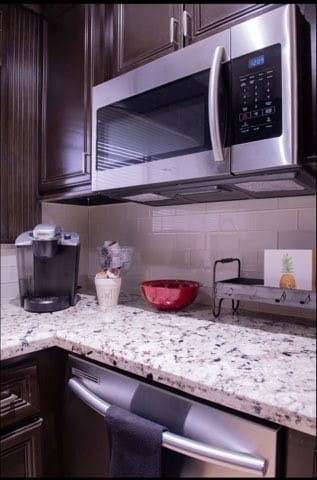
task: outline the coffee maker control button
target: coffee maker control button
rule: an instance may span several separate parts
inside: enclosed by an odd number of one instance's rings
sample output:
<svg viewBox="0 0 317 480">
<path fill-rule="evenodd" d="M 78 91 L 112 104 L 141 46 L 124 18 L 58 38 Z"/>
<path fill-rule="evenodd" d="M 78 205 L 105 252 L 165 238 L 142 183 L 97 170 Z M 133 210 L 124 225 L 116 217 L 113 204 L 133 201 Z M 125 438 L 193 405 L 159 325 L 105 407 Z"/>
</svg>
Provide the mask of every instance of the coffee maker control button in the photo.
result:
<svg viewBox="0 0 317 480">
<path fill-rule="evenodd" d="M 67 233 L 69 234 L 64 234 L 64 239 L 66 240 L 70 240 L 71 238 L 71 234 Z"/>
</svg>

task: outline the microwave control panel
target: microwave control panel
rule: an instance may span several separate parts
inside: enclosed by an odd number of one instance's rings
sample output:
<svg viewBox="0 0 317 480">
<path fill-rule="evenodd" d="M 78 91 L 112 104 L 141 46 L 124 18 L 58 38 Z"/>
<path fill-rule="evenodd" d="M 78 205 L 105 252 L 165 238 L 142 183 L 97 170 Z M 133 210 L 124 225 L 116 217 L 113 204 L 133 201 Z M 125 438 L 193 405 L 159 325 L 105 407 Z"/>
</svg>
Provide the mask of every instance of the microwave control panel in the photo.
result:
<svg viewBox="0 0 317 480">
<path fill-rule="evenodd" d="M 282 110 L 281 45 L 277 44 L 242 56 L 232 60 L 232 92 L 233 126 L 232 132 L 233 136 L 232 143 L 237 144 L 245 143 L 270 138 L 277 137 L 282 134 Z"/>
</svg>

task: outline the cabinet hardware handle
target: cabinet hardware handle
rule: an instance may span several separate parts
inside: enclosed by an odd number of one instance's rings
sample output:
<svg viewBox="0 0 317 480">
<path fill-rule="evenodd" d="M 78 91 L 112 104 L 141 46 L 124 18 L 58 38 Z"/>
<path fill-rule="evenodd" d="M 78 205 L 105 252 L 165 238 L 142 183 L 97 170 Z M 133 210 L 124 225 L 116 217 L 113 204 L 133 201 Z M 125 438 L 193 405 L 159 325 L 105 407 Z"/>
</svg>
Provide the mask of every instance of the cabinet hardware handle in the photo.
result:
<svg viewBox="0 0 317 480">
<path fill-rule="evenodd" d="M 189 11 L 184 10 L 183 13 L 183 34 L 184 38 L 188 38 L 188 40 L 191 40 L 191 15 L 187 12 Z"/>
<path fill-rule="evenodd" d="M 171 17 L 170 20 L 170 44 L 171 44 L 175 47 L 173 48 L 178 48 L 178 44 L 175 33 L 175 30 L 177 30 L 178 22 L 178 21 L 175 17 Z"/>
<path fill-rule="evenodd" d="M 168 449 L 199 460 L 224 466 L 230 466 L 249 473 L 260 476 L 264 476 L 267 469 L 267 461 L 263 458 L 245 453 L 226 450 L 221 448 L 211 446 L 189 438 L 183 437 L 168 431 L 162 433 L 162 446 Z M 107 402 L 100 398 L 89 390 L 77 379 L 71 378 L 68 381 L 68 386 L 72 392 L 80 398 L 86 405 L 94 410 L 105 417 L 107 411 L 110 406 Z"/>
<path fill-rule="evenodd" d="M 14 405 L 14 404 L 19 397 L 15 394 L 13 393 L 8 396 L 4 398 L 1 399 L 0 406 L 1 410 L 6 407 L 10 405 Z"/>
<path fill-rule="evenodd" d="M 224 47 L 218 46 L 215 51 L 210 70 L 209 83 L 209 94 L 208 98 L 209 112 L 209 124 L 212 147 L 215 162 L 224 162 L 224 156 L 221 143 L 220 130 L 219 119 L 218 96 L 218 91 L 220 72 L 222 58 L 223 58 L 225 51 Z"/>
</svg>

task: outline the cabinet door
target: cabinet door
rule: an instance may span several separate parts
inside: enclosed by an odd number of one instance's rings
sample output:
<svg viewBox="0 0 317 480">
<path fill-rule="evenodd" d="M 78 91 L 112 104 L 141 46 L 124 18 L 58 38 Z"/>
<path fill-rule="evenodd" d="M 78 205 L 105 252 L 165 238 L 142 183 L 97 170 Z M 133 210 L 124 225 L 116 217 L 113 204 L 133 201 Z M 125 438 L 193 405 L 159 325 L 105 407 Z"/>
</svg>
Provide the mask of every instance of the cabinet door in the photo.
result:
<svg viewBox="0 0 317 480">
<path fill-rule="evenodd" d="M 39 419 L 28 425 L 15 430 L 9 434 L 3 435 L 0 440 L 1 452 L 0 457 L 1 477 L 5 478 L 30 477 L 39 477 L 42 475 L 41 454 L 41 431 L 42 419 Z"/>
<path fill-rule="evenodd" d="M 33 417 L 39 413 L 40 409 L 40 404 L 36 365 L 25 365 L 4 369 L 2 369 L 1 376 L 1 390 L 0 413 L 1 428 L 10 427 L 15 425 L 19 422 L 24 421 L 29 418 Z"/>
<path fill-rule="evenodd" d="M 182 30 L 181 26 L 182 12 L 182 4 L 114 4 L 114 63 L 113 76 L 114 76 L 137 67 L 152 60 L 182 47 Z"/>
<path fill-rule="evenodd" d="M 0 67 L 1 69 L 2 61 L 2 56 L 3 42 L 2 38 L 3 20 L 3 8 L 0 4 Z"/>
<path fill-rule="evenodd" d="M 2 21 L 2 31 L 0 35 L 2 43 L 2 57 L 0 67 L 0 147 L 1 166 L 0 183 L 1 243 L 13 243 L 18 235 L 22 232 L 33 228 L 41 219 L 40 205 L 37 198 L 38 180 L 38 170 L 41 121 L 41 114 L 39 106 L 41 102 L 42 82 L 42 57 L 41 53 L 42 37 L 41 18 L 17 4 L 1 4 L 0 9 L 0 17 Z"/>
<path fill-rule="evenodd" d="M 88 4 L 67 4 L 51 7 L 47 5 L 44 35 L 45 40 L 44 49 L 46 60 L 46 103 L 44 100 L 44 137 L 41 169 L 40 192 L 55 191 L 69 187 L 90 183 L 90 111 L 91 59 L 90 50 L 91 10 Z"/>
<path fill-rule="evenodd" d="M 188 44 L 202 39 L 212 34 L 217 30 L 223 29 L 237 19 L 263 7 L 265 4 L 215 4 L 185 4 L 185 10 L 188 14 L 186 21 L 188 22 L 188 33 L 185 37 L 185 43 Z"/>
</svg>

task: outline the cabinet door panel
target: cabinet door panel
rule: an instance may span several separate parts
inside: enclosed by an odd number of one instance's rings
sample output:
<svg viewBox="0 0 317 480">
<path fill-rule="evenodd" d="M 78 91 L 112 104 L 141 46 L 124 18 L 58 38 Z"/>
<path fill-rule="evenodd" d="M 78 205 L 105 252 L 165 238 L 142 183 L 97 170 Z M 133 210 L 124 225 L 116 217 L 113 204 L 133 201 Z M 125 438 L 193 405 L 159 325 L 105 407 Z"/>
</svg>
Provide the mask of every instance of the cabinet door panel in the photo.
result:
<svg viewBox="0 0 317 480">
<path fill-rule="evenodd" d="M 70 186 L 85 184 L 90 181 L 89 170 L 90 136 L 89 128 L 90 124 L 90 106 L 88 92 L 90 79 L 89 68 L 90 56 L 87 43 L 89 36 L 89 6 L 79 4 L 65 9 L 58 15 L 49 18 L 46 25 L 47 53 L 47 69 L 46 76 L 47 80 L 46 105 L 44 118 L 46 123 L 45 128 L 45 137 L 41 176 L 40 191 L 56 190 Z"/>
<path fill-rule="evenodd" d="M 263 4 L 185 4 L 185 8 L 191 16 L 191 40 L 192 42 L 200 40 L 213 33 L 215 29 L 225 28 L 226 25 L 240 17 L 241 17 L 259 8 L 263 7 Z"/>
<path fill-rule="evenodd" d="M 24 427 L 18 429 L 9 434 L 2 436 L 0 440 L 1 452 L 0 460 L 1 468 L 1 475 L 3 478 L 32 477 L 40 477 L 42 472 L 41 457 L 41 442 L 40 438 L 42 419 L 40 419 Z"/>
<path fill-rule="evenodd" d="M 114 75 L 127 71 L 177 49 L 181 47 L 181 36 L 182 32 L 181 25 L 182 4 L 114 4 L 114 42 L 115 58 Z M 173 35 L 174 41 L 171 41 L 171 28 L 173 28 Z M 176 19 L 171 26 L 171 18 Z"/>
<path fill-rule="evenodd" d="M 0 8 L 2 16 L 2 58 L 0 69 L 0 149 L 1 164 L 0 185 L 1 233 L 1 243 L 13 243 L 18 235 L 22 232 L 33 228 L 41 219 L 40 205 L 37 198 L 38 174 L 38 166 L 40 154 L 41 122 L 41 114 L 39 106 L 41 102 L 42 84 L 42 60 L 41 49 L 42 37 L 41 20 L 38 16 L 16 4 L 2 4 Z"/>
<path fill-rule="evenodd" d="M 28 366 L 21 366 L 13 368 L 4 369 L 1 374 L 1 393 L 0 414 L 1 428 L 11 426 L 39 413 L 40 405 L 39 394 L 37 380 L 37 369 L 36 365 L 30 365 Z"/>
</svg>

